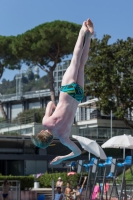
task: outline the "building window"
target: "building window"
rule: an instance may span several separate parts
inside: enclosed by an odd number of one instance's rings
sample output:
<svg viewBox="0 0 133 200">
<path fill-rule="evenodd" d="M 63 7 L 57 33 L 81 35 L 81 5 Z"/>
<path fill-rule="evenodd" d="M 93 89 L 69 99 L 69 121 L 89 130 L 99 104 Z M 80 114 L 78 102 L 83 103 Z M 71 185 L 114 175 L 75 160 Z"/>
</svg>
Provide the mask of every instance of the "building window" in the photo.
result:
<svg viewBox="0 0 133 200">
<path fill-rule="evenodd" d="M 58 70 L 62 70 L 62 66 L 60 64 L 58 67 Z"/>
<path fill-rule="evenodd" d="M 57 72 L 54 72 L 54 77 L 57 77 Z"/>
</svg>

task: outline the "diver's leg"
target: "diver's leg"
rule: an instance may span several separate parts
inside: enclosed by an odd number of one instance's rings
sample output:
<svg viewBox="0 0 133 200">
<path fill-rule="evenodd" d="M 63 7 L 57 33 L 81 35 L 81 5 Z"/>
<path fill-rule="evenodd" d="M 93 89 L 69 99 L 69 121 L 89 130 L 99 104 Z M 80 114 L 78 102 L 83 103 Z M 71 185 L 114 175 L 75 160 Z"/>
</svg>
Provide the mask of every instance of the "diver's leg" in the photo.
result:
<svg viewBox="0 0 133 200">
<path fill-rule="evenodd" d="M 89 49 L 90 47 L 91 37 L 94 32 L 93 24 L 89 18 L 87 21 L 87 25 L 89 32 L 86 33 L 85 38 L 85 42 L 82 55 L 81 57 L 80 64 L 78 72 L 77 79 L 76 83 L 80 85 L 80 86 L 84 88 L 84 67 L 88 59 Z"/>
<path fill-rule="evenodd" d="M 70 65 L 67 69 L 63 77 L 62 81 L 62 85 L 66 85 L 72 83 L 72 82 L 76 82 L 79 68 L 80 64 L 80 60 L 82 55 L 83 47 L 83 45 L 85 34 L 88 30 L 86 25 L 86 21 L 84 21 L 81 29 L 79 33 L 78 37 L 74 50 L 72 58 Z"/>
</svg>

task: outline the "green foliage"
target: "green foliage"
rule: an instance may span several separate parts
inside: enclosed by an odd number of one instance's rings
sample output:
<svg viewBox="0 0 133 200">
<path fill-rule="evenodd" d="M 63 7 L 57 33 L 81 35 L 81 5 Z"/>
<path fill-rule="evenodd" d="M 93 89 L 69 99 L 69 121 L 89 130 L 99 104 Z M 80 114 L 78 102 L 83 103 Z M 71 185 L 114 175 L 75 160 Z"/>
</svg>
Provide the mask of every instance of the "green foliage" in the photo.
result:
<svg viewBox="0 0 133 200">
<path fill-rule="evenodd" d="M 32 122 L 35 120 L 35 122 L 40 123 L 42 123 L 42 118 L 43 118 L 45 113 L 45 109 L 41 108 L 35 108 L 37 109 L 33 109 L 25 110 L 17 115 L 17 116 L 13 121 L 13 123 L 18 123 L 20 124 Z"/>
<path fill-rule="evenodd" d="M 73 185 L 73 187 L 79 182 L 80 174 L 78 174 L 67 176 L 67 173 L 65 172 L 62 173 L 46 173 L 42 175 L 38 178 L 37 177 L 37 181 L 41 182 L 40 183 L 40 186 L 44 188 L 46 187 L 47 188 L 51 188 L 52 180 L 54 180 L 55 185 L 59 176 L 60 177 L 61 177 L 63 181 L 64 187 L 69 180 L 70 183 L 72 187 Z M 1 174 L 0 179 L 1 180 L 5 181 L 3 180 L 5 179 L 9 180 L 10 183 L 10 180 L 16 180 L 21 181 L 21 190 L 23 190 L 27 188 L 33 188 L 35 179 L 34 180 L 34 176 L 30 175 L 31 176 L 2 176 Z M 82 178 L 81 185 L 83 181 L 83 180 Z M 0 187 L 2 184 L 3 183 L 0 183 Z M 83 174 L 86 175 L 88 174 Z"/>
<path fill-rule="evenodd" d="M 61 177 L 63 181 L 63 183 L 65 186 L 68 180 L 71 184 L 71 186 L 75 186 L 78 182 L 79 180 L 80 174 L 78 174 L 67 176 L 67 173 L 65 172 L 61 173 L 52 173 L 50 174 L 46 173 L 40 176 L 39 178 L 40 186 L 43 187 L 51 187 L 52 180 L 54 180 L 55 185 L 59 176 L 60 177 Z"/>
<path fill-rule="evenodd" d="M 20 184 L 21 186 L 21 190 L 25 190 L 25 188 L 33 188 L 34 184 L 34 177 L 32 176 L 0 176 L 0 180 L 3 180 L 3 182 L 5 178 L 6 179 L 10 182 L 10 180 L 17 180 L 21 182 Z M 1 182 L 0 184 L 2 184 Z"/>
<path fill-rule="evenodd" d="M 11 94 L 16 92 L 16 80 L 15 79 L 11 81 L 4 79 L 4 82 L 2 79 L 2 84 L 0 84 L 0 93 L 3 94 Z"/>
<path fill-rule="evenodd" d="M 63 59 L 72 53 L 78 34 L 80 27 L 80 25 L 65 21 L 61 21 L 57 20 L 57 21 L 50 22 L 42 24 L 30 30 L 29 30 L 22 34 L 15 37 L 6 37 L 0 36 L 0 58 L 2 66 L 6 68 L 13 69 L 20 69 L 23 63 L 30 67 L 33 66 L 38 66 L 48 74 L 49 80 L 49 86 L 51 93 L 51 99 L 55 102 L 54 90 L 53 83 L 54 82 L 53 73 L 57 63 L 58 63 Z M 26 78 L 22 81 L 26 82 Z M 3 67 L 2 70 L 0 76 L 3 72 Z M 30 78 L 33 78 L 30 73 Z M 4 58 L 2 57 L 4 53 Z"/>
<path fill-rule="evenodd" d="M 20 69 L 20 63 L 21 63 L 20 59 L 15 56 L 17 55 L 14 55 L 12 51 L 12 47 L 13 41 L 15 38 L 14 36 L 0 36 L 0 79 L 3 73 L 4 69 L 4 68 L 13 69 Z"/>
<path fill-rule="evenodd" d="M 28 83 L 28 79 L 23 73 L 22 78 L 22 83 L 27 84 Z"/>
<path fill-rule="evenodd" d="M 99 98 L 98 106 L 102 109 L 105 114 L 109 114 L 111 109 L 116 117 L 123 120 L 127 113 L 129 107 L 132 111 L 133 103 L 133 95 L 132 97 L 133 91 L 133 39 L 128 37 L 126 41 L 120 40 L 112 44 L 108 44 L 110 36 L 105 35 L 102 40 L 94 39 L 91 46 L 91 50 L 89 56 L 89 60 L 85 70 L 88 82 L 86 85 L 85 91 L 86 95 L 90 95 L 93 97 Z"/>
<path fill-rule="evenodd" d="M 34 74 L 31 68 L 29 68 L 29 69 L 26 74 L 27 74 L 28 78 L 29 81 L 30 79 L 30 81 L 34 79 Z"/>
<path fill-rule="evenodd" d="M 5 119 L 2 117 L 0 117 L 0 123 L 3 122 L 5 122 Z"/>
<path fill-rule="evenodd" d="M 7 135 L 18 136 L 22 134 L 18 132 L 16 132 L 12 131 L 14 132 L 6 132 L 2 133 L 2 135 L 6 135 L 7 137 Z"/>
<path fill-rule="evenodd" d="M 127 169 L 125 173 L 125 179 L 127 182 L 128 184 L 128 181 L 132 181 L 133 184 L 133 179 L 130 169 Z M 118 181 L 121 181 L 122 179 L 122 174 L 118 177 Z M 133 172 L 133 168 L 132 166 L 132 170 Z"/>
<path fill-rule="evenodd" d="M 44 76 L 40 78 L 36 81 L 34 80 L 36 79 L 34 79 L 30 81 L 29 82 L 27 78 L 25 83 L 25 81 L 23 81 L 23 92 L 26 92 L 38 90 L 48 89 L 48 76 L 44 75 L 46 76 Z M 4 79 L 3 81 L 2 79 L 2 84 L 0 84 L 0 93 L 3 94 L 11 94 L 16 93 L 16 81 L 15 79 L 11 81 Z M 6 87 L 6 91 L 5 89 Z"/>
<path fill-rule="evenodd" d="M 33 80 L 29 82 L 28 83 L 27 85 L 23 85 L 23 88 L 24 92 L 33 91 L 46 89 L 50 88 L 48 86 L 48 76 L 44 76 L 42 77 L 36 81 L 34 80 Z"/>
<path fill-rule="evenodd" d="M 40 77 L 39 74 L 34 74 L 35 81 L 36 79 L 37 81 Z"/>
<path fill-rule="evenodd" d="M 60 59 L 67 55 L 71 54 L 73 50 L 74 44 L 75 44 L 78 33 L 80 27 L 81 26 L 76 24 L 65 21 L 56 21 L 50 22 L 43 24 L 42 24 L 28 31 L 21 35 L 18 35 L 13 42 L 12 47 L 13 54 L 25 61 L 28 65 L 33 64 L 40 66 L 45 66 L 48 70 L 48 65 L 52 62 L 56 62 L 56 63 L 60 62 Z"/>
</svg>

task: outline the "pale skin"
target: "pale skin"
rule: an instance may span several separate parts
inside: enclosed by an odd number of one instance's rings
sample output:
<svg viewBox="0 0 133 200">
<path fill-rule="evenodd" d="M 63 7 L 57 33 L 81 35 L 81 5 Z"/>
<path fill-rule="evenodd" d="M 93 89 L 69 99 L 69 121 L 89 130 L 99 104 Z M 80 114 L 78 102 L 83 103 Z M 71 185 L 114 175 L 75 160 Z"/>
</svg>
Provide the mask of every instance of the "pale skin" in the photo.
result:
<svg viewBox="0 0 133 200">
<path fill-rule="evenodd" d="M 85 188 L 84 187 L 84 185 L 87 179 L 87 175 L 86 177 L 85 175 L 84 180 L 82 184 L 81 189 Z M 81 194 L 77 194 L 79 195 L 76 195 L 76 200 L 81 200 Z M 77 185 L 77 192 L 80 188 L 79 185 L 78 187 Z"/>
<path fill-rule="evenodd" d="M 56 187 L 60 186 L 61 188 L 63 185 L 63 181 L 61 179 L 56 182 Z"/>
<path fill-rule="evenodd" d="M 68 147 L 71 151 L 71 153 L 67 155 L 55 157 L 51 162 L 52 166 L 58 164 L 64 160 L 66 160 L 80 155 L 81 151 L 76 144 L 72 141 L 71 141 L 69 137 L 74 118 L 79 102 L 66 93 L 62 92 L 60 92 L 59 101 L 57 108 L 52 101 L 49 102 L 46 109 L 45 115 L 42 121 L 42 124 L 46 127 L 48 131 L 58 138 L 62 144 Z M 89 19 L 85 21 L 84 21 L 80 31 L 79 34 L 74 50 L 72 59 L 70 65 L 67 69 L 63 77 L 62 82 L 62 86 L 73 83 L 74 82 L 78 84 L 83 88 L 84 88 L 84 67 L 86 62 L 88 58 L 89 48 L 90 46 L 91 36 L 94 32 L 93 24 L 91 20 Z M 87 32 L 91 34 L 87 34 L 84 46 L 83 45 L 84 37 Z"/>
<path fill-rule="evenodd" d="M 61 188 L 62 191 L 63 183 L 63 182 L 60 178 L 56 183 L 56 187 L 60 186 Z"/>
<path fill-rule="evenodd" d="M 7 182 L 5 186 L 4 183 L 2 186 L 3 194 L 8 194 L 10 187 L 10 183 Z M 8 196 L 4 197 L 3 196 L 3 200 L 8 200 Z"/>
<path fill-rule="evenodd" d="M 66 188 L 64 193 L 67 198 L 67 200 L 71 200 L 71 196 L 72 188 L 71 190 L 70 185 L 71 184 L 67 183 Z"/>
</svg>

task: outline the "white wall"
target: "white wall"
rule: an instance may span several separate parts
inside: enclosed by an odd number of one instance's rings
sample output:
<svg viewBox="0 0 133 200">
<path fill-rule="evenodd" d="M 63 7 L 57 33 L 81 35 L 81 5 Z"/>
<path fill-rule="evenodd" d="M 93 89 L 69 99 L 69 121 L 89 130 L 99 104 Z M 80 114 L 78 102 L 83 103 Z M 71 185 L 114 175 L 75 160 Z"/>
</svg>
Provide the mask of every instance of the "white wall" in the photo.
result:
<svg viewBox="0 0 133 200">
<path fill-rule="evenodd" d="M 11 108 L 11 115 L 13 120 L 15 117 L 17 117 L 17 115 L 21 112 L 22 112 L 23 109 L 22 104 L 15 104 L 17 105 L 12 105 Z"/>
<path fill-rule="evenodd" d="M 31 102 L 33 103 L 29 103 L 29 109 L 36 108 L 40 108 L 41 106 L 40 102 Z"/>
</svg>

